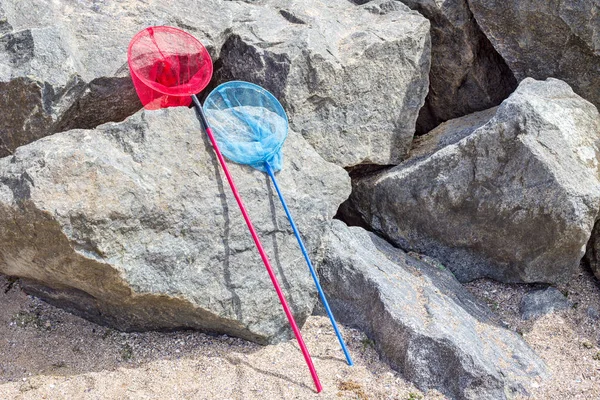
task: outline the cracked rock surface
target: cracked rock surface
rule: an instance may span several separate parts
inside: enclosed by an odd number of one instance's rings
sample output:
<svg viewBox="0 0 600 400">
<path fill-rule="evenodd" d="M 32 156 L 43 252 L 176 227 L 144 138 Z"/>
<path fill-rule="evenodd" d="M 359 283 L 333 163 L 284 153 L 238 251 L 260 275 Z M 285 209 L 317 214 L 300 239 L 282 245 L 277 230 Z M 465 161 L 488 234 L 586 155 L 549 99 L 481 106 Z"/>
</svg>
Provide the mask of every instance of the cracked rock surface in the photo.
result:
<svg viewBox="0 0 600 400">
<path fill-rule="evenodd" d="M 73 130 L 47 137 L 17 149 L 14 155 L 0 160 L 0 273 L 22 278 L 28 292 L 98 322 L 124 330 L 193 328 L 236 336 L 263 343 L 279 340 L 288 334 L 287 321 L 230 190 L 193 112 L 185 107 L 151 112 L 141 111 L 123 122 L 105 124 L 94 130 Z M 232 174 L 300 325 L 312 311 L 316 298 L 314 285 L 283 211 L 266 175 L 256 170 L 230 163 Z M 291 131 L 284 148 L 284 168 L 277 176 L 309 250 L 313 254 L 340 203 L 349 195 L 350 185 L 347 173 L 339 167 L 324 161 L 300 135 Z"/>
<path fill-rule="evenodd" d="M 355 181 L 350 203 L 369 226 L 403 248 L 435 257 L 452 270 L 459 280 L 464 281 L 487 277 L 506 282 L 559 282 L 568 280 L 577 269 L 597 217 L 600 204 L 600 186 L 597 155 L 600 136 L 600 115 L 594 106 L 574 93 L 566 83 L 555 79 L 540 81 L 525 79 L 513 94 L 498 107 L 493 116 L 482 114 L 483 119 L 465 119 L 469 124 L 480 125 L 470 133 L 459 121 L 446 125 L 448 132 L 442 126 L 435 136 L 424 140 L 429 150 L 420 152 L 420 156 L 394 168 Z"/>
<path fill-rule="evenodd" d="M 343 222 L 335 220 L 330 234 L 326 237 L 323 264 L 321 270 L 322 281 L 336 315 L 341 321 L 365 331 L 374 342 L 378 351 L 395 368 L 422 390 L 437 389 L 452 399 L 495 400 L 512 398 L 518 394 L 526 394 L 529 382 L 533 377 L 547 377 L 545 365 L 518 334 L 495 324 L 491 311 L 472 297 L 440 263 L 426 257 L 424 261 L 416 259 L 393 247 L 382 239 L 358 227 L 347 227 Z"/>
</svg>

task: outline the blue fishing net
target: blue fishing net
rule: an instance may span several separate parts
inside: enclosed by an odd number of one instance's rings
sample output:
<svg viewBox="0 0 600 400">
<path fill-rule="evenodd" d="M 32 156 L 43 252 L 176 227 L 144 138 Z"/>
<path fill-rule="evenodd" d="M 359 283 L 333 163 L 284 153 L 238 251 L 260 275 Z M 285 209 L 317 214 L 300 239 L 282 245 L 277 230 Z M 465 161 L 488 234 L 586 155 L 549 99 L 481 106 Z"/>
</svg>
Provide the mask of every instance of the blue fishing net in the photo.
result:
<svg viewBox="0 0 600 400">
<path fill-rule="evenodd" d="M 267 161 L 273 170 L 278 172 L 282 167 L 282 158 L 281 149 L 287 136 L 288 128 L 287 115 L 279 102 L 272 94 L 261 87 L 248 82 L 238 81 L 232 81 L 220 85 L 209 94 L 204 103 L 203 108 L 210 126 L 218 143 L 220 149 L 224 156 L 237 163 L 247 164 L 266 173 L 265 164 Z"/>
</svg>

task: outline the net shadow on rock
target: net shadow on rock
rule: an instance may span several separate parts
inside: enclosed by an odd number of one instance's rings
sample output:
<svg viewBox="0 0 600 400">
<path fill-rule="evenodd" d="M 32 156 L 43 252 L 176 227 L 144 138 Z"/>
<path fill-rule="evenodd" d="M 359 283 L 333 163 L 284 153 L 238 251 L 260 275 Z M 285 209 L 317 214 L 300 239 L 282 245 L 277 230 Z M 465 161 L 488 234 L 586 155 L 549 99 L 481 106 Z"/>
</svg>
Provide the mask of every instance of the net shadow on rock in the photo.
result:
<svg viewBox="0 0 600 400">
<path fill-rule="evenodd" d="M 231 249 L 229 241 L 231 226 L 229 211 L 229 208 L 225 196 L 225 187 L 218 161 L 216 155 L 213 151 L 212 146 L 206 135 L 202 135 L 205 150 L 210 156 L 212 165 L 214 169 L 214 174 L 218 187 L 220 201 L 223 212 L 224 222 L 224 231 L 222 236 L 224 248 L 224 278 L 227 286 L 232 292 L 234 309 L 237 318 L 241 320 L 241 300 L 232 283 L 230 267 L 231 268 L 230 258 L 231 254 Z"/>
<path fill-rule="evenodd" d="M 219 185 L 220 199 L 224 214 L 225 222 L 223 241 L 225 247 L 224 276 L 226 285 L 230 290 L 233 296 L 234 307 L 238 319 L 241 319 L 241 300 L 234 289 L 236 285 L 232 283 L 229 258 L 232 251 L 229 244 L 230 224 L 229 207 L 226 200 L 225 191 L 229 192 L 230 188 L 225 188 L 221 169 L 215 153 L 213 151 L 212 146 L 207 136 L 202 136 L 205 146 L 205 150 L 210 154 L 211 160 L 215 173 L 215 177 Z M 281 258 L 277 237 L 277 232 L 280 231 L 277 214 L 279 214 L 276 205 L 277 198 L 273 191 L 268 176 L 265 175 L 265 179 L 264 183 L 267 193 L 272 224 L 275 230 L 266 236 L 271 236 L 272 250 L 269 254 L 269 259 L 276 267 L 276 273 L 281 285 L 288 295 L 290 302 L 290 307 L 295 315 L 300 315 L 293 297 L 291 294 L 292 285 L 286 277 Z M 289 326 L 283 326 L 274 336 L 291 338 L 292 332 Z M 307 315 L 296 319 L 301 327 L 304 323 Z"/>
</svg>

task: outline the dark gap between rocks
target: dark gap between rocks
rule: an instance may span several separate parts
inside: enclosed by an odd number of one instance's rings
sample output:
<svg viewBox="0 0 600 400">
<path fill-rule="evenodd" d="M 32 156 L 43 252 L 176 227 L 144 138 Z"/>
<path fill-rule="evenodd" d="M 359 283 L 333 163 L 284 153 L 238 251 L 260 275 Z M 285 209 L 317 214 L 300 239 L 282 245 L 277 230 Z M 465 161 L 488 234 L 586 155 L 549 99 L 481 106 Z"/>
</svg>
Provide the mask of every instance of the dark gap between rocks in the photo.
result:
<svg viewBox="0 0 600 400">
<path fill-rule="evenodd" d="M 518 83 L 512 71 L 480 28 L 466 1 L 465 2 L 473 27 L 472 36 L 469 41 L 475 54 L 475 59 L 469 67 L 469 73 L 465 75 L 452 95 L 452 99 L 444 98 L 444 88 L 436 77 L 443 69 L 439 70 L 435 68 L 435 64 L 444 65 L 443 60 L 438 58 L 447 51 L 447 43 L 444 43 L 453 27 L 449 26 L 444 16 L 432 11 L 419 2 L 416 4 L 399 0 L 428 19 L 432 25 L 431 33 L 432 37 L 432 67 L 430 71 L 430 82 L 429 91 L 417 119 L 415 136 L 421 136 L 434 129 L 443 122 L 496 106 L 506 99 L 516 88 Z M 441 52 L 436 51 L 437 46 L 445 51 Z M 472 104 L 476 99 L 476 106 Z M 449 84 L 443 81 L 442 85 Z M 437 96 L 441 97 L 436 101 Z M 481 93 L 483 88 L 485 92 Z"/>
<path fill-rule="evenodd" d="M 0 158 L 13 154 L 16 148 L 53 134 L 74 129 L 93 129 L 105 123 L 122 121 L 142 108 L 129 76 L 123 77 L 104 77 L 95 79 L 88 83 L 82 81 L 79 76 L 74 76 L 65 87 L 55 87 L 46 82 L 40 82 L 29 78 L 19 77 L 0 84 L 0 88 L 5 94 L 0 101 L 5 116 L 0 125 Z"/>
<path fill-rule="evenodd" d="M 285 10 L 280 10 L 279 12 L 285 19 L 291 23 L 296 24 L 305 24 L 307 23 L 290 12 Z"/>
<path fill-rule="evenodd" d="M 357 5 L 363 5 L 367 3 L 372 0 L 347 0 L 351 3 Z"/>
<path fill-rule="evenodd" d="M 353 205 L 350 197 L 341 204 L 337 212 L 334 216 L 334 218 L 342 221 L 349 226 L 357 226 L 373 233 L 373 230 L 364 220 L 360 214 Z M 395 166 L 393 165 L 362 164 L 344 168 L 346 169 L 351 179 L 352 183 L 357 179 L 373 175 L 385 170 L 393 168 Z"/>
</svg>

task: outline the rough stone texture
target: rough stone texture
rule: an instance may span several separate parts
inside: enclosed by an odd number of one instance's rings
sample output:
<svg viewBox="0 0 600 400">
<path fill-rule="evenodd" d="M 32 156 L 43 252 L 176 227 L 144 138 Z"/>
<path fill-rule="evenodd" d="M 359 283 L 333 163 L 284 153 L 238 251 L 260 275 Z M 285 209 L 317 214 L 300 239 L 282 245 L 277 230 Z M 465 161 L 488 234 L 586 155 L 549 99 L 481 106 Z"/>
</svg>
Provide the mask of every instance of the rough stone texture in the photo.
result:
<svg viewBox="0 0 600 400">
<path fill-rule="evenodd" d="M 446 0 L 442 1 L 420 0 L 398 0 L 417 11 L 430 20 L 431 26 L 432 54 L 430 77 L 430 89 L 424 106 L 421 110 L 417 123 L 417 133 L 426 133 L 442 122 L 495 106 L 510 95 L 517 85 L 513 74 L 478 26 L 469 8 L 467 0 Z"/>
<path fill-rule="evenodd" d="M 526 393 L 529 380 L 537 376 L 546 376 L 545 365 L 516 333 L 500 327 L 493 322 L 489 309 L 474 299 L 446 269 L 412 258 L 375 235 L 357 227 L 348 228 L 340 221 L 334 221 L 331 233 L 324 242 L 324 261 L 321 269 L 322 281 L 337 318 L 345 323 L 365 331 L 374 342 L 378 352 L 408 379 L 416 384 L 421 390 L 437 389 L 452 399 L 496 400 L 511 398 L 515 395 Z"/>
<path fill-rule="evenodd" d="M 428 157 L 442 148 L 455 143 L 469 135 L 478 128 L 488 122 L 495 115 L 496 107 L 479 112 L 474 113 L 463 117 L 454 119 L 443 123 L 427 134 L 415 137 L 408 157 L 403 163 L 404 167 L 411 164 Z M 365 223 L 361 215 L 352 202 L 352 199 L 349 199 L 340 206 L 336 217 L 349 225 L 362 227 L 369 230 L 369 224 Z M 385 167 L 370 165 L 372 166 L 358 166 L 354 168 L 349 168 L 349 173 L 352 179 L 359 180 L 365 176 L 373 175 L 375 173 L 384 169 Z"/>
<path fill-rule="evenodd" d="M 110 123 L 93 130 L 74 130 L 47 137 L 17 149 L 14 156 L 0 158 L 0 273 L 25 278 L 29 292 L 93 320 L 125 330 L 167 329 L 188 327 L 237 336 L 262 343 L 279 339 L 287 334 L 287 321 L 227 183 L 193 113 L 185 107 L 152 112 L 140 112 L 121 123 Z M 277 177 L 311 254 L 319 246 L 322 234 L 339 205 L 350 193 L 349 178 L 344 170 L 323 160 L 300 135 L 291 131 L 284 148 L 284 167 Z M 311 313 L 317 295 L 308 269 L 298 263 L 301 254 L 284 214 L 265 174 L 247 167 L 230 164 L 236 182 L 299 323 Z"/>
<path fill-rule="evenodd" d="M 553 287 L 549 287 L 545 289 L 536 290 L 529 292 L 523 296 L 519 308 L 522 319 L 527 320 L 541 317 L 542 316 L 557 311 L 567 309 L 572 305 L 563 294 L 557 289 Z"/>
<path fill-rule="evenodd" d="M 586 311 L 586 313 L 589 319 L 593 320 L 591 321 L 596 321 L 600 320 L 600 309 L 597 307 L 588 307 Z"/>
<path fill-rule="evenodd" d="M 373 229 L 383 234 L 400 247 L 435 257 L 449 267 L 461 282 L 486 277 L 505 282 L 560 282 L 569 278 L 576 269 L 582 257 L 600 207 L 600 187 L 597 156 L 600 133 L 600 115 L 595 107 L 575 94 L 567 84 L 555 79 L 540 81 L 525 79 L 510 97 L 502 103 L 491 120 L 463 139 L 439 150 L 426 158 L 390 169 L 370 177 L 355 179 L 351 203 Z"/>
<path fill-rule="evenodd" d="M 472 11 L 480 27 L 520 81 L 526 77 L 541 79 L 552 77 L 562 79 L 571 85 L 575 92 L 600 107 L 600 2 L 596 0 L 573 0 L 557 1 L 535 0 L 531 1 L 511 0 L 468 0 Z"/>
<path fill-rule="evenodd" d="M 246 18 L 233 26 L 233 33 L 223 46 L 215 73 L 217 81 L 236 79 L 251 81 L 265 87 L 281 100 L 289 114 L 291 126 L 305 137 L 326 160 L 345 167 L 361 164 L 398 164 L 408 152 L 415 129 L 416 118 L 427 93 L 430 58 L 429 21 L 400 3 L 380 1 L 357 7 L 345 0 L 273 2 L 274 8 L 253 7 Z"/>
<path fill-rule="evenodd" d="M 201 40 L 214 54 L 214 46 L 219 47 L 224 39 L 224 32 L 231 26 L 232 14 L 241 7 L 236 3 L 224 3 L 214 0 L 185 3 L 167 3 L 153 0 L 138 4 L 134 2 L 108 2 L 65 0 L 46 2 L 42 5 L 33 0 L 3 1 L 0 5 L 0 107 L 3 111 L 3 117 L 0 121 L 0 157 L 11 154 L 17 147 L 53 133 L 75 128 L 91 128 L 109 121 L 121 121 L 141 108 L 127 69 L 127 46 L 134 34 L 150 25 L 165 24 L 180 27 L 189 31 Z"/>
<path fill-rule="evenodd" d="M 427 134 L 417 137 L 413 142 L 409 157 L 407 161 L 414 162 L 428 157 L 439 150 L 445 147 L 456 143 L 473 133 L 477 129 L 485 124 L 496 114 L 497 108 L 495 107 L 490 109 L 471 114 L 442 123 L 436 128 Z"/>
<path fill-rule="evenodd" d="M 323 157 L 345 167 L 361 163 L 396 164 L 407 154 L 415 128 L 415 120 L 427 94 L 430 57 L 429 21 L 400 3 L 381 1 L 362 7 L 354 6 L 346 0 L 318 0 L 290 2 L 279 0 L 244 2 L 205 0 L 184 3 L 153 0 L 145 3 L 62 0 L 53 2 L 42 7 L 33 0 L 5 1 L 0 7 L 0 105 L 6 114 L 0 125 L 0 156 L 10 155 L 15 148 L 49 134 L 74 128 L 91 128 L 108 121 L 120 121 L 141 107 L 133 88 L 126 62 L 126 52 L 129 41 L 139 30 L 151 25 L 169 25 L 182 28 L 200 39 L 212 54 L 218 71 L 212 85 L 231 79 L 249 80 L 264 85 L 285 103 L 294 129 L 305 136 Z"/>
</svg>

